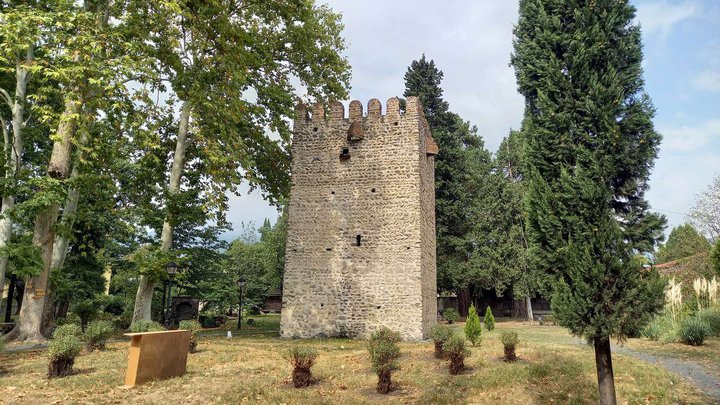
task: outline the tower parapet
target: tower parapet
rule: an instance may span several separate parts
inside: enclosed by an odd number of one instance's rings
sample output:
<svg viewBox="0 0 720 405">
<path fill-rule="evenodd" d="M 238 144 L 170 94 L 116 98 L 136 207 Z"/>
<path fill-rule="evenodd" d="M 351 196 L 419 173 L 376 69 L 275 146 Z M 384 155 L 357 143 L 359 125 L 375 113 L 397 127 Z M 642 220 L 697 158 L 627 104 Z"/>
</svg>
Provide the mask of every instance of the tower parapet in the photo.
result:
<svg viewBox="0 0 720 405">
<path fill-rule="evenodd" d="M 297 105 L 293 136 L 292 184 L 290 197 L 281 332 L 283 337 L 313 337 L 332 336 L 365 337 L 384 325 L 399 332 L 406 340 L 424 339 L 436 320 L 436 285 L 434 195 L 434 157 L 438 152 L 417 98 L 409 97 L 403 112 L 398 98 L 388 99 L 384 115 L 379 99 L 370 100 L 364 115 L 362 102 L 350 101 L 347 117 L 343 103 L 331 102 L 328 107 Z"/>
</svg>

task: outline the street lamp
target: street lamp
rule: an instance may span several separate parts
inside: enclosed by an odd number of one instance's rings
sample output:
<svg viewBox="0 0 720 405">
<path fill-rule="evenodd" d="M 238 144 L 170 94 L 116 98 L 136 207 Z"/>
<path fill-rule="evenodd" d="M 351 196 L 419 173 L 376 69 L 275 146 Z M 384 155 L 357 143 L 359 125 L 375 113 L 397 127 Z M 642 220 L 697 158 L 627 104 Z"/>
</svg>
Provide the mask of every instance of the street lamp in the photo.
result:
<svg viewBox="0 0 720 405">
<path fill-rule="evenodd" d="M 242 329 L 241 328 L 242 312 L 242 306 L 243 290 L 246 283 L 245 279 L 241 277 L 237 280 L 237 284 L 239 289 L 239 303 L 238 324 L 238 330 Z"/>
<path fill-rule="evenodd" d="M 165 268 L 168 278 L 164 282 L 163 298 L 164 310 L 164 320 L 163 324 L 166 329 L 169 327 L 169 316 L 171 301 L 171 290 L 172 280 L 178 271 L 179 269 L 176 263 L 172 261 L 166 264 Z"/>
</svg>

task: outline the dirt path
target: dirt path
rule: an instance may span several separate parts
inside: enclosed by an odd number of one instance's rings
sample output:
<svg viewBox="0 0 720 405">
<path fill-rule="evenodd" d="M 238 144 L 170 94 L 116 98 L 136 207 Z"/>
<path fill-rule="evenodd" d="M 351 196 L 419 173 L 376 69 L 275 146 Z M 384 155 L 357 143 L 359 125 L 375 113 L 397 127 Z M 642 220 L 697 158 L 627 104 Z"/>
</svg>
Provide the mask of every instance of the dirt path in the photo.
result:
<svg viewBox="0 0 720 405">
<path fill-rule="evenodd" d="M 634 350 L 627 347 L 617 346 L 613 345 L 613 352 L 634 357 L 646 362 L 660 366 L 667 370 L 688 380 L 697 387 L 715 403 L 720 404 L 720 378 L 710 372 L 702 366 L 696 363 L 666 356 L 654 355 Z"/>
</svg>

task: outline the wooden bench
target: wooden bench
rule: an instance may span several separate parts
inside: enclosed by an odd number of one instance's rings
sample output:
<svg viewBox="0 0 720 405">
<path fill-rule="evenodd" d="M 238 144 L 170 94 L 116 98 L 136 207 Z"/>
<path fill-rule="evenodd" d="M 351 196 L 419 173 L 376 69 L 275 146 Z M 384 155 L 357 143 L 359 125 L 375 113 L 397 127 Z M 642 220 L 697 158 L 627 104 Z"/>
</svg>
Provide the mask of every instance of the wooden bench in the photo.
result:
<svg viewBox="0 0 720 405">
<path fill-rule="evenodd" d="M 131 337 L 128 364 L 125 381 L 125 386 L 134 386 L 155 379 L 165 379 L 184 375 L 186 368 L 188 349 L 191 332 L 187 330 L 166 331 L 135 333 L 129 333 L 124 335 Z"/>
</svg>

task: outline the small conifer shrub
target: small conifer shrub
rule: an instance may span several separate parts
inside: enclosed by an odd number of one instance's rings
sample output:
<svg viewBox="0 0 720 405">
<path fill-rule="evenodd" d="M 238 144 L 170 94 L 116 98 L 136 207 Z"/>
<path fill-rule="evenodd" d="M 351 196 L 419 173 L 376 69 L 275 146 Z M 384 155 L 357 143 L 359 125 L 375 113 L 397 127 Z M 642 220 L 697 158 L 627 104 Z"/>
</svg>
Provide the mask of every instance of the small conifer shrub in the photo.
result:
<svg viewBox="0 0 720 405">
<path fill-rule="evenodd" d="M 447 355 L 450 361 L 449 366 L 450 374 L 456 375 L 465 370 L 464 359 L 470 355 L 470 351 L 465 346 L 465 339 L 461 336 L 459 334 L 453 333 L 446 341 L 443 346 L 443 350 Z"/>
<path fill-rule="evenodd" d="M 59 338 L 68 336 L 72 336 L 79 339 L 82 335 L 82 331 L 80 326 L 76 324 L 72 323 L 67 323 L 69 324 L 65 324 L 57 326 L 53 333 L 52 338 Z"/>
<path fill-rule="evenodd" d="M 459 315 L 458 311 L 454 308 L 447 308 L 443 311 L 442 315 L 443 319 L 449 323 L 450 324 L 452 324 L 459 319 Z"/>
<path fill-rule="evenodd" d="M 179 329 L 185 330 L 189 330 L 191 333 L 188 350 L 191 354 L 195 352 L 197 348 L 197 332 L 203 329 L 201 325 L 198 321 L 194 320 L 184 320 L 179 323 Z"/>
<path fill-rule="evenodd" d="M 318 354 L 317 350 L 308 347 L 294 346 L 286 352 L 284 356 L 293 366 L 292 380 L 295 388 L 303 388 L 309 386 L 311 382 L 311 368 L 314 364 Z"/>
<path fill-rule="evenodd" d="M 514 331 L 502 331 L 500 339 L 503 344 L 504 348 L 504 361 L 509 362 L 515 362 L 517 359 L 516 352 L 516 347 L 519 342 L 518 334 Z"/>
<path fill-rule="evenodd" d="M 104 350 L 108 339 L 111 337 L 115 330 L 112 322 L 107 320 L 93 320 L 88 325 L 84 336 L 86 341 L 87 350 Z"/>
<path fill-rule="evenodd" d="M 466 338 L 475 346 L 481 342 L 482 329 L 480 319 L 474 306 L 474 304 L 471 304 L 468 313 L 464 330 Z"/>
<path fill-rule="evenodd" d="M 440 359 L 447 358 L 443 350 L 443 345 L 447 339 L 451 336 L 453 332 L 451 328 L 447 326 L 437 325 L 430 330 L 430 336 L 433 340 L 434 344 L 434 357 Z"/>
<path fill-rule="evenodd" d="M 493 330 L 495 326 L 495 320 L 490 307 L 488 306 L 485 313 L 484 322 L 486 329 L 489 331 Z"/>
<path fill-rule="evenodd" d="M 393 371 L 398 369 L 397 359 L 400 357 L 400 350 L 397 344 L 401 339 L 400 334 L 387 328 L 382 328 L 372 334 L 369 340 L 368 345 L 373 370 L 378 374 L 377 392 L 381 394 L 386 394 L 390 392 L 392 386 L 391 375 Z"/>
<path fill-rule="evenodd" d="M 63 328 L 62 326 L 57 328 L 48 347 L 47 353 L 49 361 L 48 366 L 48 378 L 53 378 L 64 377 L 72 374 L 74 362 L 76 357 L 80 353 L 82 346 L 79 338 L 77 334 L 72 334 L 70 328 Z M 80 328 L 74 325 L 79 331 Z"/>
</svg>

